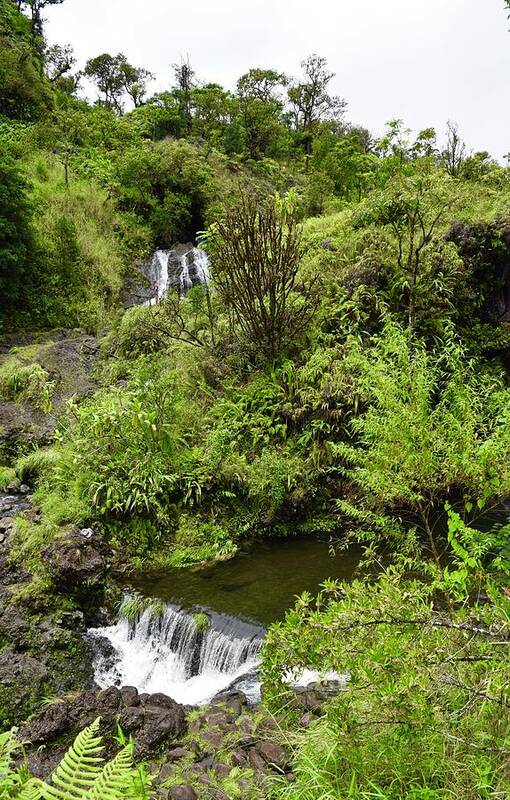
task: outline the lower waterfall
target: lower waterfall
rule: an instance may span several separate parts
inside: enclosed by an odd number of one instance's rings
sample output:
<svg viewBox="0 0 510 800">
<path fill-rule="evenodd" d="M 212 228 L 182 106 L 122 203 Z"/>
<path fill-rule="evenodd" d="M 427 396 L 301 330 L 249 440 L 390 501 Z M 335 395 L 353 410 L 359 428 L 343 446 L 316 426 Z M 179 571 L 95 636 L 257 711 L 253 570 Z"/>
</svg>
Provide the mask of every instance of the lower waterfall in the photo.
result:
<svg viewBox="0 0 510 800">
<path fill-rule="evenodd" d="M 163 692 L 179 702 L 187 704 L 205 704 L 215 695 L 239 680 L 243 691 L 255 699 L 259 687 L 255 674 L 258 663 L 258 655 L 264 633 L 263 629 L 229 616 L 209 613 L 210 625 L 203 632 L 197 624 L 193 614 L 168 604 L 162 614 L 156 614 L 149 606 L 134 622 L 122 618 L 114 625 L 88 630 L 94 643 L 95 656 L 94 661 L 96 683 L 103 688 L 112 685 L 132 685 L 142 692 Z M 105 638 L 110 646 L 105 648 Z"/>
</svg>

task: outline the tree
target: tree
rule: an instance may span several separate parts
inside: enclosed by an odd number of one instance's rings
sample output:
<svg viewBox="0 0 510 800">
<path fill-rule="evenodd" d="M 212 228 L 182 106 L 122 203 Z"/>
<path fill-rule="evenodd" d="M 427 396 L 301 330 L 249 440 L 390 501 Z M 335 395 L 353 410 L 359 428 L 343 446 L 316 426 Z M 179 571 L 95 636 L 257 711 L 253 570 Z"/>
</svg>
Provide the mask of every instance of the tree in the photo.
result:
<svg viewBox="0 0 510 800">
<path fill-rule="evenodd" d="M 230 93 L 217 84 L 208 84 L 204 86 L 193 88 L 191 92 L 191 102 L 193 118 L 192 125 L 193 135 L 204 139 L 212 146 L 228 152 L 237 152 L 241 150 L 239 127 L 235 118 L 236 106 L 235 100 Z"/>
<path fill-rule="evenodd" d="M 304 72 L 304 77 L 301 82 L 292 84 L 288 90 L 288 96 L 291 106 L 295 129 L 302 133 L 304 149 L 307 157 L 310 155 L 316 126 L 319 121 L 329 119 L 338 119 L 343 116 L 347 103 L 341 97 L 328 95 L 328 87 L 335 73 L 327 71 L 327 59 L 314 54 L 300 63 Z"/>
<path fill-rule="evenodd" d="M 120 71 L 123 81 L 123 86 L 125 91 L 133 102 L 135 108 L 140 107 L 144 102 L 147 91 L 147 83 L 156 77 L 150 71 L 144 68 L 138 68 L 133 66 L 126 61 L 120 65 Z"/>
<path fill-rule="evenodd" d="M 153 79 L 153 74 L 144 68 L 135 67 L 128 62 L 125 56 L 121 52 L 115 56 L 105 53 L 87 61 L 84 74 L 95 82 L 99 90 L 104 96 L 102 104 L 121 113 L 123 109 L 122 97 L 125 92 L 134 103 L 135 108 L 140 106 L 143 102 L 146 94 L 148 81 Z"/>
<path fill-rule="evenodd" d="M 0 0 L 0 115 L 13 119 L 32 121 L 45 115 L 52 106 L 53 100 L 47 83 L 42 74 L 42 65 L 39 51 L 35 48 L 31 33 L 31 25 L 26 16 L 18 12 L 10 0 Z"/>
<path fill-rule="evenodd" d="M 172 65 L 177 86 L 177 92 L 180 103 L 181 111 L 184 120 L 187 133 L 191 133 L 193 116 L 192 115 L 191 94 L 192 90 L 195 85 L 195 73 L 190 64 L 188 59 L 183 59 L 180 63 L 176 63 Z"/>
<path fill-rule="evenodd" d="M 5 312 L 8 302 L 19 302 L 28 272 L 34 265 L 35 258 L 34 253 L 35 249 L 32 225 L 32 209 L 28 194 L 28 185 L 15 161 L 4 146 L 0 148 L 0 306 Z"/>
<path fill-rule="evenodd" d="M 457 123 L 448 120 L 447 127 L 447 142 L 446 147 L 442 153 L 442 160 L 447 171 L 450 176 L 455 177 L 459 176 L 466 157 L 466 147 L 465 143 L 460 137 Z"/>
<path fill-rule="evenodd" d="M 341 136 L 336 135 L 326 127 L 318 133 L 313 146 L 313 171 L 318 171 L 325 181 L 329 179 L 333 184 L 335 194 L 350 199 L 354 196 L 359 200 L 363 192 L 373 181 L 377 162 L 377 158 L 364 150 L 356 133 L 351 133 Z"/>
<path fill-rule="evenodd" d="M 123 66 L 126 61 L 125 56 L 119 53 L 116 57 L 107 53 L 103 53 L 87 61 L 84 70 L 85 75 L 96 83 L 98 89 L 104 96 L 101 102 L 104 106 L 111 108 L 119 112 L 122 110 L 121 98 L 124 91 L 124 83 Z"/>
<path fill-rule="evenodd" d="M 231 315 L 231 329 L 235 335 L 237 329 L 247 342 L 267 359 L 274 362 L 305 328 L 315 312 L 316 302 L 312 284 L 298 286 L 297 277 L 301 254 L 300 231 L 291 198 L 269 197 L 261 199 L 250 193 L 241 193 L 225 216 L 210 229 L 206 247 L 211 251 L 214 283 Z"/>
<path fill-rule="evenodd" d="M 42 37 L 43 35 L 43 27 L 44 21 L 42 14 L 43 9 L 48 6 L 62 4 L 65 0 L 22 0 L 19 6 L 27 6 L 30 10 L 31 13 L 32 33 L 33 38 Z"/>
<path fill-rule="evenodd" d="M 436 175 L 426 170 L 410 177 L 400 174 L 393 178 L 382 192 L 376 193 L 371 197 L 367 209 L 372 221 L 383 225 L 392 236 L 395 247 L 395 254 L 387 265 L 388 291 L 394 311 L 405 313 L 409 343 L 415 338 L 417 328 L 436 324 L 440 321 L 435 316 L 444 312 L 450 304 L 450 296 L 457 283 L 457 278 L 461 265 L 455 251 L 441 241 L 434 247 L 434 240 L 438 227 L 445 217 L 459 202 L 459 189 L 454 181 L 447 176 Z"/>
<path fill-rule="evenodd" d="M 52 83 L 58 82 L 61 78 L 69 73 L 76 63 L 76 59 L 71 44 L 63 45 L 63 46 L 56 44 L 45 48 L 44 54 L 44 58 L 47 76 Z"/>
<path fill-rule="evenodd" d="M 246 147 L 251 158 L 258 160 L 265 156 L 272 148 L 277 150 L 284 130 L 281 120 L 283 105 L 281 91 L 288 81 L 286 76 L 273 70 L 252 69 L 237 81 L 237 94 L 240 119 L 244 130 Z"/>
</svg>

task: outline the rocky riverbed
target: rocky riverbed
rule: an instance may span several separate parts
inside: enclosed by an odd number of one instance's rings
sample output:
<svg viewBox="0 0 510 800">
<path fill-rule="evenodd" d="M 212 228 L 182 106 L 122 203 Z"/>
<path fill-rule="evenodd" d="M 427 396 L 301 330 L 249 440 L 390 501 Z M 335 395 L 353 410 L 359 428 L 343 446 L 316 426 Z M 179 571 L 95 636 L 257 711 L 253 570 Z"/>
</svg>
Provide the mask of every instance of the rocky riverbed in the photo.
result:
<svg viewBox="0 0 510 800">
<path fill-rule="evenodd" d="M 89 618 L 104 615 L 100 607 L 109 554 L 94 531 L 71 531 L 42 550 L 50 589 L 45 596 L 31 595 L 31 576 L 9 558 L 10 546 L 15 535 L 17 514 L 37 517 L 28 485 L 0 495 L 0 728 L 18 724 L 31 771 L 47 779 L 78 732 L 100 715 L 108 755 L 113 755 L 119 746 L 115 738 L 118 725 L 136 740 L 136 757 L 147 762 L 154 781 L 155 797 L 161 800 L 224 800 L 231 797 L 265 797 L 268 777 L 279 773 L 283 780 L 292 781 L 291 752 L 276 721 L 260 706 L 250 706 L 245 695 L 235 689 L 227 690 L 201 709 L 183 705 L 162 693 L 139 693 L 135 686 L 99 688 L 94 685 L 91 654 L 86 633 Z M 293 702 L 302 726 L 309 726 L 321 713 L 322 704 L 334 687 L 312 685 L 304 689 L 296 689 Z"/>
</svg>

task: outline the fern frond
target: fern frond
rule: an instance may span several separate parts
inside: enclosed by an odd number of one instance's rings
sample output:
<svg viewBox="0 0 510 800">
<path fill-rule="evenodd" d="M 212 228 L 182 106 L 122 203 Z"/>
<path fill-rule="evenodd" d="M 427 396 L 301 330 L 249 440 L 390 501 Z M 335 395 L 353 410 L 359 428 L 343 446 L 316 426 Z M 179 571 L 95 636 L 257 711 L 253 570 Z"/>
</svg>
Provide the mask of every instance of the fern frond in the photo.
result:
<svg viewBox="0 0 510 800">
<path fill-rule="evenodd" d="M 133 782 L 134 770 L 132 756 L 132 745 L 128 744 L 121 750 L 113 760 L 104 765 L 101 773 L 97 778 L 91 790 L 87 795 L 87 800 L 123 800 L 127 795 L 127 791 Z"/>
<path fill-rule="evenodd" d="M 73 744 L 66 753 L 54 772 L 51 780 L 54 785 L 43 784 L 41 788 L 41 795 L 44 800 L 80 800 L 88 797 L 88 792 L 102 771 L 103 759 L 98 755 L 103 749 L 101 736 L 97 735 L 100 721 L 98 717 L 92 724 L 79 733 Z"/>
<path fill-rule="evenodd" d="M 42 782 L 38 778 L 34 778 L 24 785 L 20 793 L 16 796 L 18 800 L 41 800 Z"/>
<path fill-rule="evenodd" d="M 12 764 L 12 754 L 17 744 L 15 728 L 0 734 L 0 781 L 10 772 Z"/>
</svg>

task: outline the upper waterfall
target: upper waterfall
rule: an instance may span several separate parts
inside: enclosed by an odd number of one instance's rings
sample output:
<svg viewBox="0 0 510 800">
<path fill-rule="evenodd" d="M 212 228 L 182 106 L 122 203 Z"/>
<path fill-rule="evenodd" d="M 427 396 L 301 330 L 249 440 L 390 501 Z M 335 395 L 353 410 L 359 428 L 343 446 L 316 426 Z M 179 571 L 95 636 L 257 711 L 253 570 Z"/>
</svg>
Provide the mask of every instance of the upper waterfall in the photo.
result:
<svg viewBox="0 0 510 800">
<path fill-rule="evenodd" d="M 159 302 L 164 298 L 170 288 L 177 290 L 182 297 L 195 285 L 207 285 L 211 278 L 208 256 L 205 252 L 191 245 L 183 245 L 171 250 L 156 250 L 145 266 L 145 273 L 150 283 L 149 289 L 150 297 L 148 303 Z"/>
</svg>

